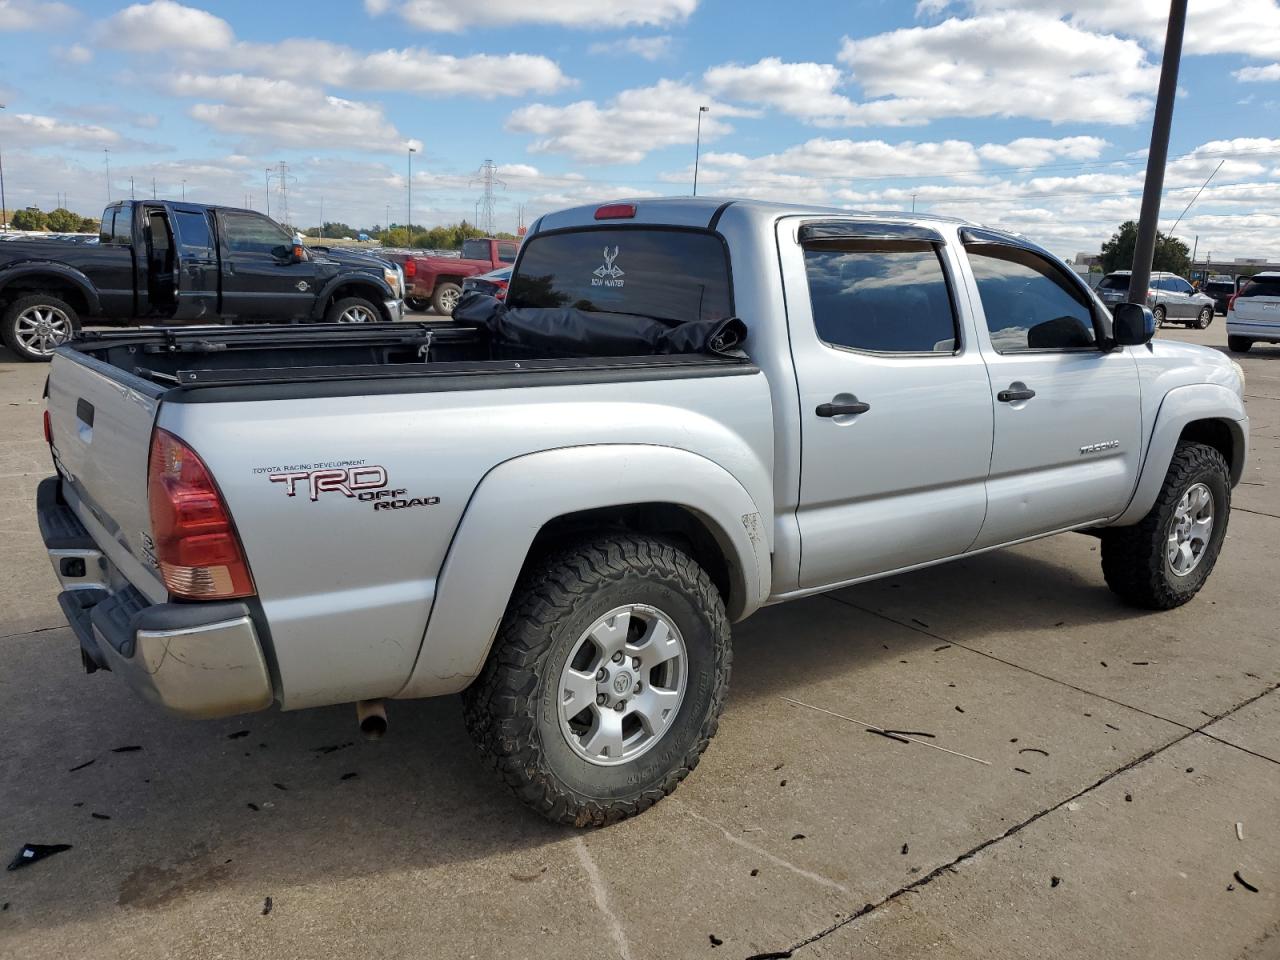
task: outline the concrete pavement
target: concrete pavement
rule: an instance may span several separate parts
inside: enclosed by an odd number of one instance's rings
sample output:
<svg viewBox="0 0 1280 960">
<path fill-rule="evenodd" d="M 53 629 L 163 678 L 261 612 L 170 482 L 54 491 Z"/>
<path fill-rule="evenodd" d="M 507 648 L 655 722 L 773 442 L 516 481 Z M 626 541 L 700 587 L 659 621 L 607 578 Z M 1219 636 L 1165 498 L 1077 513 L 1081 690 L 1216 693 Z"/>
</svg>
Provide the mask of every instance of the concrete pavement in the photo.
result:
<svg viewBox="0 0 1280 960">
<path fill-rule="evenodd" d="M 1280 549 L 1280 348 L 1257 347 L 1245 357 L 1253 444 L 1246 484 L 1236 489 L 1230 534 L 1215 574 L 1194 602 L 1170 614 L 1144 614 L 1119 606 L 1103 584 L 1094 540 L 1072 534 L 763 611 L 736 629 L 733 691 L 720 731 L 699 768 L 675 794 L 638 819 L 587 834 L 544 824 L 511 799 L 475 760 L 454 699 L 392 704 L 390 737 L 375 745 L 358 740 L 351 709 L 335 708 L 213 722 L 175 721 L 140 702 L 111 674 L 83 675 L 34 526 L 32 491 L 49 469 L 40 434 L 42 367 L 0 360 L 0 570 L 8 587 L 0 601 L 0 717 L 0 854 L 7 860 L 26 842 L 73 844 L 73 849 L 0 879 L 0 954 L 29 957 L 564 957 L 1068 957 L 1257 958 L 1280 956 L 1280 678 L 1275 577 Z M 923 739 L 956 753 L 870 735 L 860 725 L 784 701 L 784 697 L 883 727 L 933 734 Z M 1223 344 L 1221 317 L 1207 332 L 1162 331 L 1171 338 Z"/>
</svg>

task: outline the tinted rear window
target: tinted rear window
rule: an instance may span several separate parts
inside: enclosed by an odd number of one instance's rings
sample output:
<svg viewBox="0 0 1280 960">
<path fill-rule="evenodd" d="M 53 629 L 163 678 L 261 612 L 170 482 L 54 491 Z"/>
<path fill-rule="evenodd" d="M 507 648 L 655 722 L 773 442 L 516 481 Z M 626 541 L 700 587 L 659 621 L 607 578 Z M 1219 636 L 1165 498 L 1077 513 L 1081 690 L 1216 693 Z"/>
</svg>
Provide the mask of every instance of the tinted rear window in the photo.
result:
<svg viewBox="0 0 1280 960">
<path fill-rule="evenodd" d="M 733 315 L 727 254 L 721 239 L 708 233 L 657 229 L 616 229 L 604 228 L 536 236 L 526 241 L 509 289 L 508 304 L 513 307 L 572 307 L 587 311 L 633 314 L 672 321 L 719 320 Z"/>
<path fill-rule="evenodd" d="M 490 245 L 488 240 L 465 240 L 461 249 L 461 257 L 467 259 L 490 260 Z"/>
<path fill-rule="evenodd" d="M 183 244 L 190 248 L 198 248 L 207 249 L 213 246 L 207 217 L 203 212 L 183 211 L 175 211 L 175 219 L 179 236 Z"/>
<path fill-rule="evenodd" d="M 1241 298 L 1266 296 L 1267 297 L 1280 297 L 1280 277 L 1254 277 L 1245 282 L 1239 294 Z"/>
<path fill-rule="evenodd" d="M 1110 289 L 1127 290 L 1131 279 L 1127 276 L 1107 275 L 1098 285 L 1098 289 Z"/>
<path fill-rule="evenodd" d="M 1235 288 L 1233 283 L 1224 281 L 1211 281 L 1204 284 L 1202 288 L 1204 292 L 1214 294 L 1228 293 L 1233 293 Z"/>
</svg>

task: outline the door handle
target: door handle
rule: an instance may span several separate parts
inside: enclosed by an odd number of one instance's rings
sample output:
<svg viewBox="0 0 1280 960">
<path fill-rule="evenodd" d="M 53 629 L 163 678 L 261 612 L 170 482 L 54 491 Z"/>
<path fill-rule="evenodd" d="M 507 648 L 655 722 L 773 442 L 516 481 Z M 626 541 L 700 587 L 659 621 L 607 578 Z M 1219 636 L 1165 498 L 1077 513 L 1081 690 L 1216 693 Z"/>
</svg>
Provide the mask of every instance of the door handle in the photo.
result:
<svg viewBox="0 0 1280 960">
<path fill-rule="evenodd" d="M 858 401 L 855 397 L 846 401 L 835 401 L 819 404 L 815 411 L 817 416 L 827 418 L 865 413 L 871 408 L 869 403 Z"/>
<path fill-rule="evenodd" d="M 998 392 L 997 399 L 1001 402 L 1009 403 L 1028 400 L 1036 396 L 1035 390 L 1029 388 L 1023 383 L 1019 381 L 1015 381 L 1006 389 Z"/>
</svg>

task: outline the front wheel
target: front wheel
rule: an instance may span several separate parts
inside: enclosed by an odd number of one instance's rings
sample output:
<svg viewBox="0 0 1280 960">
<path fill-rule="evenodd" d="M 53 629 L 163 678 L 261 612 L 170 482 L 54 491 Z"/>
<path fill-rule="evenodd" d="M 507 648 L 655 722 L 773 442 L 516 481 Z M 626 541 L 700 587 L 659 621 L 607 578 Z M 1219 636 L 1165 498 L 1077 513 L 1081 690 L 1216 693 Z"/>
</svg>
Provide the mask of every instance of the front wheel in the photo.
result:
<svg viewBox="0 0 1280 960">
<path fill-rule="evenodd" d="M 1208 328 L 1213 320 L 1214 314 L 1213 308 L 1206 306 L 1199 313 L 1195 323 L 1196 328 L 1202 330 Z"/>
<path fill-rule="evenodd" d="M 404 301 L 405 305 L 411 310 L 417 312 L 425 312 L 431 307 L 431 302 L 428 298 L 406 297 Z"/>
<path fill-rule="evenodd" d="M 644 811 L 673 790 L 695 766 L 715 731 L 727 691 L 731 658 L 728 622 L 721 597 L 705 571 L 678 547 L 649 537 L 615 534 L 553 554 L 532 567 L 516 588 L 483 671 L 463 696 L 465 724 L 482 755 L 521 800 L 551 821 L 578 826 L 603 826 Z"/>
<path fill-rule="evenodd" d="M 1156 323 L 1156 327 L 1159 328 L 1163 326 L 1166 320 L 1167 312 L 1165 307 L 1161 305 L 1157 305 L 1152 311 Z"/>
<path fill-rule="evenodd" d="M 325 321 L 331 323 L 369 323 L 381 320 L 381 315 L 376 305 L 362 297 L 347 297 L 335 301 L 326 312 Z"/>
<path fill-rule="evenodd" d="M 1159 610 L 1171 609 L 1189 601 L 1199 591 L 1213 570 L 1225 536 L 1230 512 L 1230 476 L 1226 461 L 1216 449 L 1200 443 L 1180 442 L 1176 448 L 1162 488 L 1149 513 L 1135 526 L 1110 528 L 1103 531 L 1101 553 L 1104 576 L 1110 589 L 1132 605 Z"/>
<path fill-rule="evenodd" d="M 0 337 L 5 345 L 22 360 L 33 362 L 49 362 L 56 348 L 69 340 L 79 329 L 79 318 L 74 308 L 60 298 L 44 294 L 34 294 L 18 298 L 8 305 L 0 319 Z"/>
<path fill-rule="evenodd" d="M 1253 345 L 1253 341 L 1245 337 L 1233 336 L 1229 335 L 1227 343 L 1228 349 L 1233 352 L 1241 353 L 1248 352 Z"/>
</svg>

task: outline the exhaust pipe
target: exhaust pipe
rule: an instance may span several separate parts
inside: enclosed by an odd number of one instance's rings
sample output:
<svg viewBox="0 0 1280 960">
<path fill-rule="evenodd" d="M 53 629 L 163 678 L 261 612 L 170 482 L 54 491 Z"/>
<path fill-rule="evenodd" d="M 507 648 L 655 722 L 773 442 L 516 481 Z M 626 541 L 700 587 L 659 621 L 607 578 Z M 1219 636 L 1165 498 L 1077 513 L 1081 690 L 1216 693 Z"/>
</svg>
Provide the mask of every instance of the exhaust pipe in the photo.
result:
<svg viewBox="0 0 1280 960">
<path fill-rule="evenodd" d="M 356 702 L 357 721 L 360 730 L 367 740 L 380 740 L 386 732 L 388 723 L 384 699 L 364 700 Z"/>
</svg>

